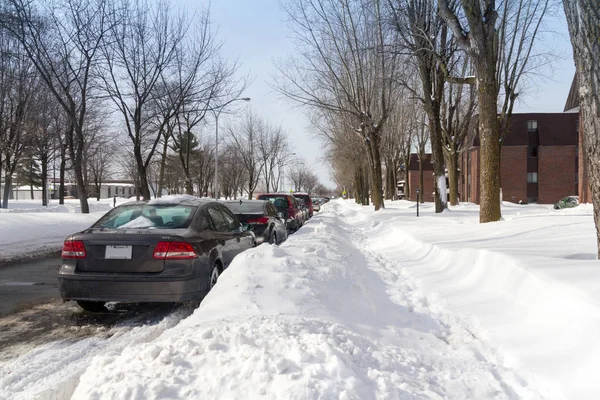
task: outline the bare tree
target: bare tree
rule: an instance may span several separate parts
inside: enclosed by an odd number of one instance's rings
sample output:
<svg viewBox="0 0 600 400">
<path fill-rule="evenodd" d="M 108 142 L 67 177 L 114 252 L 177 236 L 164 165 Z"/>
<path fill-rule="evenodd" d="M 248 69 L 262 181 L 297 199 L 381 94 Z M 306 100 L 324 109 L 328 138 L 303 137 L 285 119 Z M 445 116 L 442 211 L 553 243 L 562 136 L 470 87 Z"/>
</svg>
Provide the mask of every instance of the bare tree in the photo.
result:
<svg viewBox="0 0 600 400">
<path fill-rule="evenodd" d="M 27 135 L 27 131 L 33 129 L 33 124 L 29 123 L 34 114 L 32 111 L 35 88 L 38 82 L 36 74 L 21 44 L 4 29 L 0 29 L 0 164 L 4 173 L 4 187 L 3 200 L 0 204 L 7 209 L 9 197 L 12 191 L 13 177 L 18 167 L 31 135 Z"/>
<path fill-rule="evenodd" d="M 18 39 L 43 80 L 65 111 L 68 124 L 65 137 L 73 167 L 82 213 L 89 213 L 89 209 L 83 168 L 84 128 L 88 109 L 87 102 L 92 90 L 92 70 L 97 61 L 98 52 L 105 34 L 109 28 L 108 19 L 108 0 L 61 0 L 45 4 L 41 12 L 36 7 L 36 3 L 26 0 L 6 0 L 9 7 L 2 21 L 4 27 Z"/>
<path fill-rule="evenodd" d="M 348 131 L 358 134 L 366 150 L 371 181 L 371 195 L 376 211 L 384 206 L 380 146 L 382 131 L 393 106 L 392 95 L 396 81 L 398 54 L 384 50 L 394 42 L 392 33 L 387 30 L 381 14 L 381 0 L 350 0 L 341 2 L 336 0 L 294 0 L 287 6 L 286 10 L 299 45 L 297 58 L 278 68 L 283 80 L 276 84 L 277 90 L 294 101 L 312 108 L 323 109 L 346 116 L 343 120 L 357 123 L 353 126 L 348 126 Z"/>
<path fill-rule="evenodd" d="M 501 219 L 500 178 L 500 163 L 501 129 L 505 129 L 512 110 L 512 106 L 518 94 L 519 79 L 526 70 L 543 19 L 548 9 L 549 0 L 520 0 L 516 2 L 502 2 L 497 5 L 495 0 L 462 0 L 457 4 L 447 0 L 438 0 L 440 14 L 454 34 L 457 45 L 467 53 L 474 66 L 475 78 L 458 79 L 448 76 L 447 80 L 476 84 L 478 97 L 479 117 L 479 135 L 481 142 L 480 201 L 480 222 L 491 222 Z M 501 111 L 498 106 L 498 99 L 503 87 L 504 102 Z"/>
<path fill-rule="evenodd" d="M 415 70 L 420 80 L 420 88 L 410 73 L 400 77 L 405 87 L 412 95 L 420 100 L 427 117 L 427 123 L 431 142 L 430 142 L 435 179 L 434 189 L 435 212 L 443 212 L 447 205 L 445 170 L 441 117 L 445 83 L 445 78 L 443 66 L 453 54 L 455 50 L 447 27 L 437 13 L 436 1 L 426 0 L 389 0 L 393 24 L 398 34 L 401 48 L 409 51 L 412 56 L 412 65 L 407 66 L 409 70 Z"/>
<path fill-rule="evenodd" d="M 174 58 L 179 44 L 184 39 L 189 23 L 185 18 L 175 15 L 167 2 L 150 3 L 146 0 L 133 1 L 120 0 L 111 15 L 111 29 L 104 39 L 102 49 L 103 56 L 99 74 L 102 78 L 104 91 L 123 117 L 123 122 L 132 145 L 132 151 L 136 164 L 141 196 L 149 200 L 150 194 L 146 170 L 151 161 L 162 136 L 160 130 L 151 129 L 156 110 L 151 105 L 153 97 L 156 96 L 164 73 Z"/>
<path fill-rule="evenodd" d="M 598 23 L 600 16 L 597 1 L 593 0 L 564 0 L 563 4 L 568 23 L 578 77 L 580 110 L 583 125 L 584 145 L 587 154 L 588 168 L 592 195 L 598 247 L 598 256 L 600 260 L 600 96 L 599 91 L 600 83 L 600 27 Z"/>
<path fill-rule="evenodd" d="M 252 199 L 254 192 L 258 185 L 264 164 L 259 154 L 258 141 L 260 129 L 265 122 L 248 112 L 242 122 L 228 127 L 228 135 L 227 139 L 229 148 L 234 150 L 234 153 L 241 162 L 243 166 L 246 179 L 246 187 L 244 188 L 248 195 L 248 199 Z"/>
<path fill-rule="evenodd" d="M 263 166 L 262 170 L 267 193 L 273 188 L 277 186 L 279 176 L 280 166 L 285 163 L 285 160 L 289 152 L 289 147 L 286 135 L 281 127 L 274 127 L 268 123 L 265 123 L 260 126 L 258 137 L 258 150 Z"/>
</svg>

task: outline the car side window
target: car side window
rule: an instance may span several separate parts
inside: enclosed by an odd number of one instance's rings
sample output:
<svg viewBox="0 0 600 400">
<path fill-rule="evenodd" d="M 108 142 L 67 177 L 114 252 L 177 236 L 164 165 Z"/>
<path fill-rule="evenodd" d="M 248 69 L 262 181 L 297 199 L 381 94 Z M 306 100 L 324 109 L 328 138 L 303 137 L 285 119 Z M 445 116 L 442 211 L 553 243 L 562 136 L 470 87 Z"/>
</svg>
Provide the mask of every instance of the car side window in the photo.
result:
<svg viewBox="0 0 600 400">
<path fill-rule="evenodd" d="M 227 226 L 227 231 L 234 232 L 240 232 L 241 230 L 240 224 L 236 217 L 232 214 L 230 210 L 225 207 L 219 207 L 219 209 L 222 213 L 224 219 Z"/>
<path fill-rule="evenodd" d="M 272 216 L 277 216 L 277 212 L 274 206 L 269 202 L 268 202 L 264 205 L 266 205 L 266 209 L 267 215 Z"/>
<path fill-rule="evenodd" d="M 204 212 L 201 213 L 200 212 L 195 225 L 197 230 L 200 231 L 210 230 L 215 231 L 216 229 L 210 217 Z"/>
<path fill-rule="evenodd" d="M 207 209 L 208 214 L 214 225 L 215 230 L 221 232 L 228 232 L 229 228 L 227 223 L 224 217 L 222 212 L 220 210 L 211 207 Z"/>
</svg>

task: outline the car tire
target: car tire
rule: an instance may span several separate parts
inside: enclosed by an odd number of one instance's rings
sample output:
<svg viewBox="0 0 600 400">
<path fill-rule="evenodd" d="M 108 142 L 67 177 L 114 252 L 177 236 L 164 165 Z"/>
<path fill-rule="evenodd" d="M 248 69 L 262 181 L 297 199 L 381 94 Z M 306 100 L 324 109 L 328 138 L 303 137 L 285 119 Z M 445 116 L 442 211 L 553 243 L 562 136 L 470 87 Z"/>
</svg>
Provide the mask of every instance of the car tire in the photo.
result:
<svg viewBox="0 0 600 400">
<path fill-rule="evenodd" d="M 106 302 L 96 301 L 77 301 L 77 303 L 80 307 L 86 311 L 91 312 L 106 312 L 107 310 L 105 306 Z"/>
<path fill-rule="evenodd" d="M 211 270 L 211 272 L 209 277 L 208 288 L 209 293 L 216 284 L 220 275 L 220 271 L 219 267 L 216 263 Z"/>
</svg>

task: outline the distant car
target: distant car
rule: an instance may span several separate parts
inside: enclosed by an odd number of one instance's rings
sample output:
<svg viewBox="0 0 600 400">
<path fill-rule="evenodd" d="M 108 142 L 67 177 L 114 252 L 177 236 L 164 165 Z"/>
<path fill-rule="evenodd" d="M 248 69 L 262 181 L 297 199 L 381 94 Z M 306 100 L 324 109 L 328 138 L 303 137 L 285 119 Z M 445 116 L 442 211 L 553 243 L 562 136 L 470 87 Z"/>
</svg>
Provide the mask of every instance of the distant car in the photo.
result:
<svg viewBox="0 0 600 400">
<path fill-rule="evenodd" d="M 308 218 L 312 218 L 312 217 L 314 213 L 313 203 L 310 195 L 306 193 L 294 193 L 293 196 L 298 199 L 302 199 L 306 205 L 308 209 Z"/>
<path fill-rule="evenodd" d="M 319 198 L 314 198 L 313 201 L 313 208 L 314 212 L 319 212 L 321 204 L 323 204 L 323 199 Z"/>
<path fill-rule="evenodd" d="M 222 271 L 228 267 L 235 256 L 256 244 L 250 225 L 243 225 L 226 206 L 218 202 L 186 196 L 167 196 L 157 200 L 132 202 L 115 207 L 88 229 L 70 236 L 64 242 L 62 253 L 62 264 L 58 274 L 58 285 L 62 299 L 66 301 L 74 300 L 84 309 L 90 311 L 102 311 L 106 302 L 182 302 L 202 299 L 213 287 Z"/>
<path fill-rule="evenodd" d="M 287 239 L 287 231 L 285 221 L 283 214 L 279 215 L 277 210 L 273 204 L 269 201 L 263 200 L 236 200 L 234 201 L 227 201 L 223 203 L 236 215 L 240 222 L 253 225 L 253 230 L 258 244 L 265 242 L 272 244 L 279 244 L 283 242 Z"/>
<path fill-rule="evenodd" d="M 567 196 L 558 202 L 554 204 L 554 209 L 560 209 L 577 207 L 579 204 L 579 200 L 578 196 Z"/>
<path fill-rule="evenodd" d="M 296 231 L 302 226 L 303 221 L 302 212 L 299 204 L 296 198 L 291 195 L 283 193 L 268 193 L 264 194 L 259 194 L 256 199 L 263 200 L 268 200 L 274 205 L 278 212 L 281 212 L 283 217 L 286 222 L 286 228 L 289 234 Z"/>
</svg>

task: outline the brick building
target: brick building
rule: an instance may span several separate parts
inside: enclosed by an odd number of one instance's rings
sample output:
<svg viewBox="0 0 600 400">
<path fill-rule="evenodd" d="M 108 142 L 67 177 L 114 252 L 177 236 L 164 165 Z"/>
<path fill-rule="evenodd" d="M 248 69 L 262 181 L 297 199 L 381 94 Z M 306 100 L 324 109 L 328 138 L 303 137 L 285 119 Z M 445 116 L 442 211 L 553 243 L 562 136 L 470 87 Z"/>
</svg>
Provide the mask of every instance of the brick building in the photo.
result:
<svg viewBox="0 0 600 400">
<path fill-rule="evenodd" d="M 552 204 L 566 196 L 578 194 L 579 184 L 579 166 L 578 113 L 528 113 L 526 114 L 513 114 L 509 128 L 505 136 L 501 156 L 501 171 L 500 175 L 503 201 L 531 203 Z M 472 132 L 467 140 L 468 144 L 459 161 L 460 167 L 460 185 L 461 201 L 480 202 L 479 191 L 480 152 L 477 120 L 475 117 L 472 127 Z"/>
<path fill-rule="evenodd" d="M 586 152 L 583 147 L 583 119 L 579 112 L 579 87 L 576 74 L 575 74 L 565 106 L 564 112 L 569 113 L 577 113 L 579 120 L 578 125 L 579 129 L 578 138 L 578 152 L 579 156 L 578 163 L 578 169 L 579 173 L 578 180 L 578 194 L 580 202 L 585 203 L 591 203 L 591 191 L 588 178 L 588 171 L 586 166 L 587 160 Z"/>
<path fill-rule="evenodd" d="M 416 200 L 416 191 L 417 187 L 420 187 L 419 178 L 419 160 L 416 153 L 411 153 L 410 160 L 408 167 L 408 183 L 409 193 L 405 193 L 405 188 L 406 186 L 404 180 L 399 181 L 397 186 L 398 194 L 401 199 Z M 426 154 L 423 161 L 423 189 L 419 189 L 424 193 L 423 200 L 426 202 L 434 201 L 434 185 L 433 166 L 431 158 L 431 154 Z"/>
</svg>

